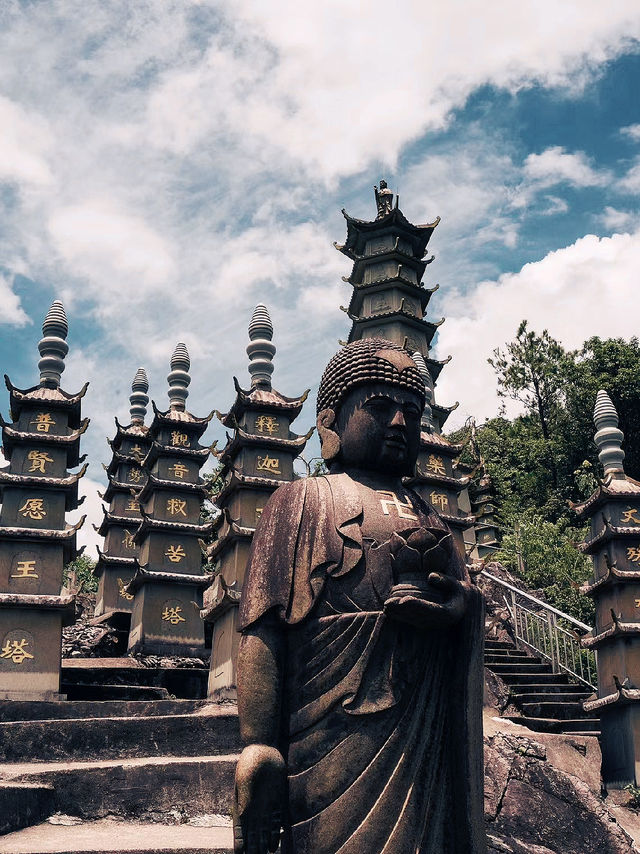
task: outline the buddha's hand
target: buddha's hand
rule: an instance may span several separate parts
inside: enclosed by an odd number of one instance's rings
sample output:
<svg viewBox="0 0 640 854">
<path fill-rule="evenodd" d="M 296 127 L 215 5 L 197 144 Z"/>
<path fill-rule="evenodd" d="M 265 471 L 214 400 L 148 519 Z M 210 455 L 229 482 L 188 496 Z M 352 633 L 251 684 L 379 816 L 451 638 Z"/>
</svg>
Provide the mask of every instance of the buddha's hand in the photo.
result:
<svg viewBox="0 0 640 854">
<path fill-rule="evenodd" d="M 419 596 L 398 594 L 392 589 L 389 597 L 384 604 L 384 612 L 391 618 L 423 629 L 436 628 L 446 628 L 455 624 L 461 619 L 466 609 L 468 585 L 452 577 L 432 571 L 428 576 L 426 590 Z"/>
<path fill-rule="evenodd" d="M 276 748 L 260 744 L 254 744 L 246 747 L 241 754 L 236 767 L 233 810 L 234 854 L 266 854 L 277 850 L 280 838 L 286 789 L 286 764 L 281 754 Z"/>
</svg>

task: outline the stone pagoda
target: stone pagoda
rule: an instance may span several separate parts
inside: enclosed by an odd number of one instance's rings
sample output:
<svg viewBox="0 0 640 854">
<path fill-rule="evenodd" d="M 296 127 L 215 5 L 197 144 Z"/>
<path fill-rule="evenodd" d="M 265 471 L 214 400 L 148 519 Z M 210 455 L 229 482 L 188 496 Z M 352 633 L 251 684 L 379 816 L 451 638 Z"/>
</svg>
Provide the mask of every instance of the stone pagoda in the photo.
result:
<svg viewBox="0 0 640 854">
<path fill-rule="evenodd" d="M 239 635 L 236 630 L 237 611 L 251 540 L 263 508 L 272 493 L 283 483 L 293 479 L 293 461 L 303 450 L 312 431 L 303 437 L 290 432 L 290 425 L 300 413 L 308 392 L 297 398 L 285 397 L 272 388 L 273 357 L 276 349 L 272 342 L 273 326 L 266 306 L 257 305 L 249 326 L 250 343 L 247 348 L 252 387 L 246 392 L 234 377 L 237 396 L 229 413 L 219 416 L 223 424 L 234 432 L 227 436 L 227 445 L 218 455 L 222 465 L 220 473 L 222 487 L 215 500 L 222 512 L 216 521 L 218 537 L 208 551 L 209 558 L 217 564 L 213 583 L 205 593 L 202 617 L 213 624 L 211 667 L 209 683 L 209 696 L 219 698 L 235 696 L 236 679 L 235 664 Z"/>
<path fill-rule="evenodd" d="M 199 538 L 208 538 L 212 532 L 212 524 L 201 520 L 202 501 L 206 494 L 199 472 L 211 450 L 198 444 L 214 413 L 205 418 L 197 418 L 186 410 L 185 402 L 188 395 L 190 359 L 185 344 L 178 343 L 171 359 L 171 371 L 168 376 L 170 408 L 161 413 L 152 402 L 154 417 L 147 434 L 150 446 L 142 464 L 148 478 L 138 496 L 142 520 L 132 539 L 139 548 L 139 566 L 125 591 L 134 595 L 128 652 L 199 657 L 206 655 L 203 623 L 200 617 L 203 588 L 210 583 L 210 577 L 203 572 Z"/>
<path fill-rule="evenodd" d="M 500 547 L 498 538 L 499 526 L 496 516 L 496 500 L 494 488 L 490 476 L 486 471 L 482 462 L 480 469 L 480 476 L 473 483 L 471 489 L 471 508 L 476 520 L 475 528 L 476 540 L 476 549 L 478 558 L 482 560 L 492 555 Z"/>
<path fill-rule="evenodd" d="M 437 361 L 430 356 L 431 343 L 444 318 L 434 322 L 424 319 L 429 301 L 438 286 L 426 289 L 422 281 L 427 266 L 434 260 L 434 256 L 426 257 L 427 245 L 440 219 L 426 225 L 415 225 L 409 222 L 398 207 L 398 200 L 383 180 L 375 189 L 377 216 L 373 221 L 355 219 L 342 210 L 348 227 L 346 241 L 335 247 L 354 263 L 350 276 L 342 279 L 354 288 L 349 306 L 343 309 L 352 321 L 348 343 L 363 338 L 381 337 L 403 346 L 415 360 L 425 379 L 428 399 L 422 423 L 421 447 L 415 477 L 409 481 L 413 488 L 434 506 L 451 527 L 461 552 L 469 551 L 475 543 L 467 489 L 469 479 L 456 476 L 453 463 L 463 447 L 449 443 L 442 435 L 442 428 L 448 416 L 457 406 L 441 407 L 434 401 L 434 387 L 442 367 L 450 360 Z"/>
<path fill-rule="evenodd" d="M 88 384 L 77 394 L 69 394 L 59 388 L 67 346 L 68 323 L 62 302 L 54 301 L 42 326 L 43 337 L 38 345 L 41 357 L 39 362 L 40 384 L 24 391 L 14 387 L 5 375 L 5 381 L 10 393 L 11 424 L 1 419 L 4 457 L 10 465 L 0 470 L 0 492 L 2 499 L 0 520 L 0 699 L 43 700 L 60 699 L 61 629 L 74 620 L 74 596 L 61 595 L 64 565 L 76 557 L 76 533 L 86 517 L 73 526 L 65 524 L 65 513 L 75 509 L 84 499 L 78 500 L 78 482 L 87 469 L 86 465 L 77 473 L 69 474 L 68 469 L 78 466 L 85 458 L 79 456 L 80 440 L 90 421 L 81 418 L 81 402 Z"/>
<path fill-rule="evenodd" d="M 579 547 L 593 558 L 594 579 L 582 588 L 583 594 L 593 597 L 596 608 L 596 624 L 591 634 L 582 639 L 583 647 L 597 652 L 598 689 L 597 698 L 584 703 L 585 711 L 599 713 L 601 724 L 602 778 L 607 788 L 621 788 L 628 784 L 639 785 L 640 741 L 640 483 L 626 476 L 623 466 L 624 453 L 620 447 L 624 437 L 618 426 L 617 413 L 607 393 L 599 390 L 593 415 L 596 428 L 595 440 L 605 474 L 597 489 L 586 502 L 572 507 L 579 517 L 592 523 L 589 539 Z"/>
<path fill-rule="evenodd" d="M 116 417 L 116 434 L 113 440 L 108 440 L 113 453 L 109 465 L 105 467 L 109 482 L 105 493 L 99 496 L 110 504 L 97 531 L 105 538 L 104 551 L 97 550 L 99 558 L 93 573 L 99 578 L 99 584 L 95 614 L 128 629 L 133 605 L 133 595 L 124 589 L 133 578 L 137 565 L 138 546 L 134 541 L 134 535 L 141 522 L 139 495 L 147 480 L 147 476 L 141 465 L 150 447 L 149 429 L 144 423 L 148 401 L 148 381 L 144 368 L 139 368 L 133 380 L 130 411 L 131 421 L 128 426 L 121 425 Z"/>
</svg>

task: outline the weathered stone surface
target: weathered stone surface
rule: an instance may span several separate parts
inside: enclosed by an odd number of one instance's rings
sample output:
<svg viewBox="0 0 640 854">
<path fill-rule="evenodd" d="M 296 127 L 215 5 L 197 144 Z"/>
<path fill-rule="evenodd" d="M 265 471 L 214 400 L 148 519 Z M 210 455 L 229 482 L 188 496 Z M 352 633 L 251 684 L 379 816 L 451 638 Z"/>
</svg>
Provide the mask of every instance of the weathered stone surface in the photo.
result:
<svg viewBox="0 0 640 854">
<path fill-rule="evenodd" d="M 41 821 L 53 812 L 53 789 L 47 785 L 16 783 L 0 783 L 0 836 Z"/>
</svg>

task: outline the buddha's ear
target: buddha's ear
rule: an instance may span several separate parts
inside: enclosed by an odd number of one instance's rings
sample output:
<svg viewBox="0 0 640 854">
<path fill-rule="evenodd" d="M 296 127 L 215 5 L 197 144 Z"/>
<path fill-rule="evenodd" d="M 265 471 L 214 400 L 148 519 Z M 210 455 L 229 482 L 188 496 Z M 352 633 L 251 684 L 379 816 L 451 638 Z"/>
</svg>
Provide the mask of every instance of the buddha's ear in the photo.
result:
<svg viewBox="0 0 640 854">
<path fill-rule="evenodd" d="M 323 459 L 328 463 L 335 459 L 338 455 L 341 447 L 340 438 L 333 428 L 336 419 L 334 409 L 327 408 L 321 411 L 318 415 L 316 423 L 321 444 L 321 451 Z"/>
</svg>

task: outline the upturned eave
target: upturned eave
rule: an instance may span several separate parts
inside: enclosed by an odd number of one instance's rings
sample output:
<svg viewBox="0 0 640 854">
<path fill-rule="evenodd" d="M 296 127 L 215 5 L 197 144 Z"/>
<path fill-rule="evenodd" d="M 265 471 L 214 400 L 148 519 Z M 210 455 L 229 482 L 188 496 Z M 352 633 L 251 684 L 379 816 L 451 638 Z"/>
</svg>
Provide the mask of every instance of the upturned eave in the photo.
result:
<svg viewBox="0 0 640 854">
<path fill-rule="evenodd" d="M 49 405 L 57 409 L 68 412 L 68 423 L 71 428 L 79 428 L 81 421 L 81 402 L 85 395 L 89 385 L 88 381 L 77 394 L 66 393 L 61 387 L 53 389 L 39 384 L 26 389 L 19 389 L 12 384 L 7 374 L 4 375 L 5 384 L 10 393 L 10 408 L 13 420 L 17 421 L 23 407 L 36 408 Z"/>
</svg>

